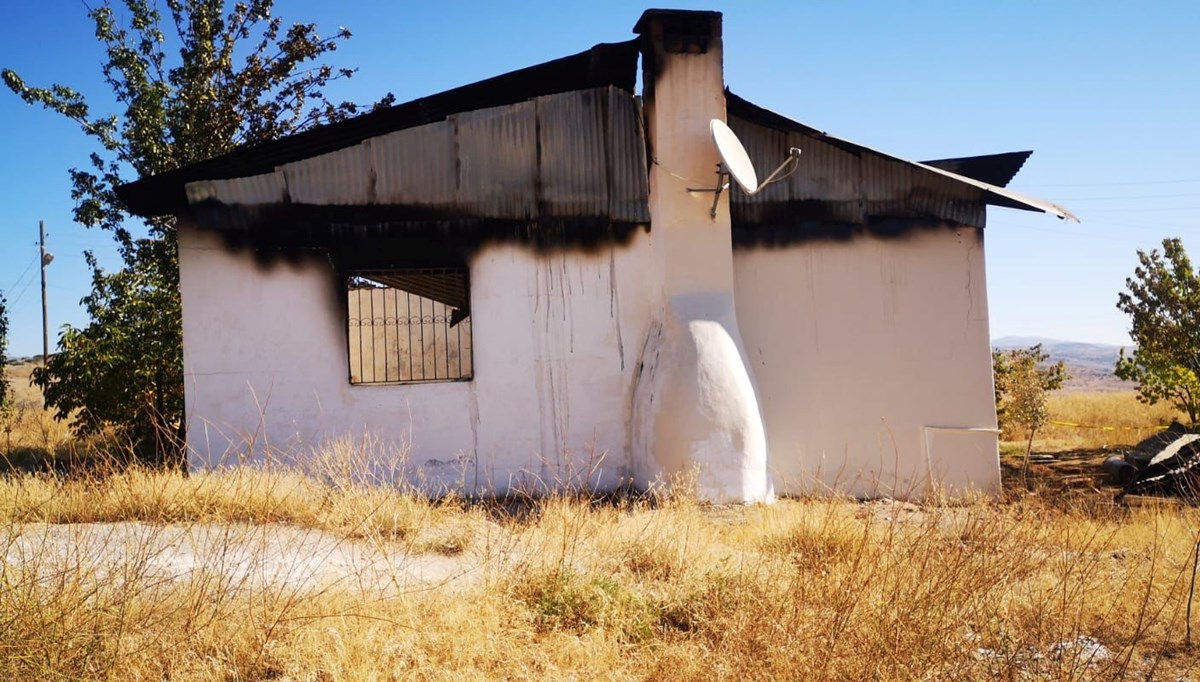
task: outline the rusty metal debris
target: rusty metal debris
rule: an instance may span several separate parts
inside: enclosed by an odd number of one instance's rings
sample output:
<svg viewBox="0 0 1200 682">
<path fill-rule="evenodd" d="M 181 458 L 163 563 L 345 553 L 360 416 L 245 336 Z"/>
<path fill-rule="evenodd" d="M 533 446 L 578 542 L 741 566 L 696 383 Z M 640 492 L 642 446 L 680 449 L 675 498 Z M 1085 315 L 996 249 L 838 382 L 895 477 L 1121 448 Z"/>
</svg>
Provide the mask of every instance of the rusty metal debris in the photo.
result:
<svg viewBox="0 0 1200 682">
<path fill-rule="evenodd" d="M 1200 502 L 1200 434 L 1189 432 L 1187 428 L 1177 423 L 1166 430 L 1142 441 L 1136 448 L 1125 456 L 1122 463 L 1110 458 L 1104 462 L 1103 468 L 1113 482 L 1122 483 L 1123 488 L 1116 498 L 1119 502 L 1128 495 L 1167 495 L 1176 496 L 1190 502 Z"/>
</svg>

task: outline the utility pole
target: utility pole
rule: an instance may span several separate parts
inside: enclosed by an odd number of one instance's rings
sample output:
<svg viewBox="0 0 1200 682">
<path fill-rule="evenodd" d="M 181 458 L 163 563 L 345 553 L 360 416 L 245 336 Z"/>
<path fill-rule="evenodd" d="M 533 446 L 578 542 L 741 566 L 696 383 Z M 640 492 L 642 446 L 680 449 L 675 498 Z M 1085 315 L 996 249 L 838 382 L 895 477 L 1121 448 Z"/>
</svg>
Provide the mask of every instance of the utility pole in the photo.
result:
<svg viewBox="0 0 1200 682">
<path fill-rule="evenodd" d="M 39 221 L 39 235 L 41 274 L 41 289 L 43 336 L 43 351 L 42 362 L 43 368 L 48 360 L 49 348 L 48 317 L 46 273 L 46 267 L 54 257 L 46 252 L 44 221 Z"/>
</svg>

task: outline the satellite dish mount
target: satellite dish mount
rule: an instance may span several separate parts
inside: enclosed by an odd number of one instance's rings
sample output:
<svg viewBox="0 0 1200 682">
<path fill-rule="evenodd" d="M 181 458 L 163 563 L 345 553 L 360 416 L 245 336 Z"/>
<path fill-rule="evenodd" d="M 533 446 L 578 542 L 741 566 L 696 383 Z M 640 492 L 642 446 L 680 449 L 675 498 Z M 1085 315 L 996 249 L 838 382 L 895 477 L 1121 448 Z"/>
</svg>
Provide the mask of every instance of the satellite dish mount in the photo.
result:
<svg viewBox="0 0 1200 682">
<path fill-rule="evenodd" d="M 717 166 L 718 181 L 715 189 L 699 188 L 688 188 L 688 192 L 714 192 L 714 198 L 709 216 L 715 219 L 720 196 L 729 186 L 731 177 L 747 196 L 753 196 L 770 184 L 782 179 L 794 171 L 794 168 L 785 175 L 781 175 L 790 164 L 798 164 L 801 149 L 793 147 L 789 149 L 788 157 L 760 184 L 757 175 L 748 154 L 738 138 L 723 120 L 713 118 L 710 122 L 710 131 L 721 161 Z"/>
</svg>

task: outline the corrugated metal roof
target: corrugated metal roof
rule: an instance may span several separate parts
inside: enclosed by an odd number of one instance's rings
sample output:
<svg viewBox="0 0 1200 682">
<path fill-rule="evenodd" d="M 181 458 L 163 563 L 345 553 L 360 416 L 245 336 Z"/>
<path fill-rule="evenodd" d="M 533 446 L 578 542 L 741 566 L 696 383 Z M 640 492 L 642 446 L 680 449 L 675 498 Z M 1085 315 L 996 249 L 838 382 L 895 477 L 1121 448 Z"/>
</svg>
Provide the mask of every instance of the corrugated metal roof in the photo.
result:
<svg viewBox="0 0 1200 682">
<path fill-rule="evenodd" d="M 785 157 L 788 147 L 801 147 L 803 155 L 796 173 L 781 183 L 782 189 L 769 188 L 752 197 L 734 192 L 732 202 L 734 223 L 759 224 L 783 221 L 844 222 L 862 224 L 873 217 L 925 216 L 968 225 L 984 225 L 983 204 L 1046 212 L 1064 219 L 1078 220 L 1072 213 L 1059 205 L 926 164 L 910 161 L 828 134 L 746 101 L 726 90 L 726 96 L 730 127 L 740 136 L 757 167 L 772 167 Z"/>
<path fill-rule="evenodd" d="M 194 183 L 186 187 L 189 203 L 198 203 L 215 200 L 227 203 L 249 205 L 270 204 L 284 201 L 287 196 L 287 187 L 283 173 L 270 173 L 247 178 L 228 180 L 215 180 L 203 183 Z"/>
<path fill-rule="evenodd" d="M 457 195 L 458 171 L 455 165 L 450 163 L 430 163 L 430 160 L 455 158 L 456 120 L 447 120 L 392 133 L 368 140 L 370 152 L 370 165 L 374 172 L 375 200 L 382 205 L 440 206 L 453 204 Z"/>
<path fill-rule="evenodd" d="M 425 159 L 426 163 L 455 162 L 459 169 L 459 187 L 454 209 L 467 216 L 503 219 L 526 220 L 538 218 L 537 186 L 539 181 L 538 152 L 539 109 L 534 101 L 509 106 L 464 113 L 456 116 L 457 126 L 456 140 L 457 158 L 444 160 Z M 576 98 L 574 93 L 560 97 Z"/>
<path fill-rule="evenodd" d="M 120 186 L 115 191 L 133 213 L 148 217 L 179 212 L 187 208 L 185 185 L 193 181 L 236 178 L 264 174 L 289 163 L 357 145 L 366 139 L 442 120 L 453 114 L 525 101 L 535 97 L 610 85 L 631 94 L 635 87 L 639 49 L 637 39 L 619 43 L 599 44 L 583 52 L 401 104 L 368 113 L 269 142 L 240 148 L 228 154 Z"/>
<path fill-rule="evenodd" d="M 1001 187 L 1006 187 L 1031 155 L 1033 151 L 1020 151 L 978 156 L 921 161 L 920 163 Z"/>
<path fill-rule="evenodd" d="M 370 138 L 348 148 L 283 165 L 273 172 L 236 179 L 195 181 L 186 186 L 189 202 L 251 208 L 274 204 L 300 210 L 302 206 L 394 208 L 393 219 L 412 218 L 412 209 L 422 209 L 427 219 L 438 221 L 474 219 L 524 221 L 588 218 L 611 222 L 649 222 L 646 155 L 636 102 L 631 94 L 611 86 L 539 97 L 525 102 L 456 114 L 443 121 Z M 246 220 L 208 223 L 212 229 L 245 229 Z"/>
<path fill-rule="evenodd" d="M 731 194 L 734 224 L 783 226 L 807 223 L 864 224 L 876 216 L 896 217 L 931 216 L 961 224 L 983 224 L 984 210 L 978 190 L 939 176 L 934 176 L 908 163 L 875 154 L 854 154 L 806 132 L 788 131 L 757 124 L 730 114 L 729 124 L 742 142 L 755 166 L 764 169 L 774 168 L 792 147 L 801 148 L 803 153 L 794 171 L 783 179 L 768 186 L 752 197 L 738 191 Z"/>
<path fill-rule="evenodd" d="M 607 163 L 609 194 L 609 214 L 614 222 L 649 224 L 650 217 L 648 203 L 648 162 L 640 100 L 628 96 L 619 89 L 609 88 L 605 125 L 607 129 L 605 154 Z M 629 155 L 639 155 L 632 160 Z"/>
<path fill-rule="evenodd" d="M 321 205 L 353 205 L 357 202 L 359 189 L 370 186 L 371 169 L 369 164 L 364 162 L 362 148 L 349 148 L 318 156 L 299 162 L 286 164 L 278 168 L 274 174 L 282 174 L 289 200 L 297 203 Z"/>
<path fill-rule="evenodd" d="M 541 214 L 558 217 L 609 214 L 608 151 L 605 115 L 608 92 L 588 91 L 577 97 L 544 97 L 538 99 L 538 119 L 545 122 L 538 130 L 538 167 L 539 191 L 542 199 Z"/>
</svg>

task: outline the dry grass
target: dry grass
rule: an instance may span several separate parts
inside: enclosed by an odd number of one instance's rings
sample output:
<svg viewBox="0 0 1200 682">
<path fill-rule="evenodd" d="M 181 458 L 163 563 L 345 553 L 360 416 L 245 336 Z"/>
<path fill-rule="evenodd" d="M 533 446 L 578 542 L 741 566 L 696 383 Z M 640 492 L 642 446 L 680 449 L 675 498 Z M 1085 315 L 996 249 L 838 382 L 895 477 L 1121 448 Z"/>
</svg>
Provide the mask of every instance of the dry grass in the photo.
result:
<svg viewBox="0 0 1200 682">
<path fill-rule="evenodd" d="M 267 465 L 186 476 L 134 469 L 79 479 L 29 474 L 0 478 L 0 679 L 77 680 L 665 679 L 972 680 L 1190 679 L 1200 675 L 1200 653 L 1184 643 L 1192 552 L 1200 533 L 1200 510 L 1176 507 L 1120 509 L 1098 495 L 1066 497 L 1020 490 L 1003 502 L 918 506 L 887 501 L 787 500 L 768 507 L 708 507 L 686 498 L 594 500 L 562 496 L 511 505 L 428 499 L 405 489 L 375 485 L 360 474 L 399 454 L 374 451 L 369 443 L 338 443 L 304 469 Z M 1124 394 L 1065 393 L 1052 398 L 1054 420 L 1141 426 L 1166 419 Z M 1048 429 L 1039 450 L 1097 447 L 1092 431 Z"/>
<path fill-rule="evenodd" d="M 1135 391 L 1059 391 L 1049 395 L 1048 406 L 1051 420 L 1080 424 L 1089 427 L 1113 427 L 1109 429 L 1072 427 L 1051 424 L 1040 430 L 1034 442 L 1034 452 L 1063 452 L 1067 451 L 1116 449 L 1135 444 L 1175 420 L 1186 421 L 1186 417 L 1164 403 L 1151 406 L 1138 402 Z M 1021 433 L 1007 433 L 1003 435 L 1010 443 L 1008 449 L 1024 452 L 1025 444 Z"/>
<path fill-rule="evenodd" d="M 0 414 L 0 456 L 18 465 L 27 466 L 49 454 L 65 454 L 74 446 L 68 426 L 65 422 L 55 420 L 51 411 L 44 409 L 41 391 L 30 384 L 30 376 L 37 363 L 28 362 L 5 366 L 6 375 L 13 390 L 13 409 L 9 412 Z"/>
<path fill-rule="evenodd" d="M 403 491 L 308 471 L 258 468 L 185 476 L 136 470 L 82 482 L 30 475 L 0 481 L 0 541 L 7 549 L 0 580 L 0 679 L 192 680 L 529 679 L 1171 679 L 1200 672 L 1200 656 L 1183 645 L 1190 560 L 1200 514 L 1192 509 L 1136 510 L 1054 504 L 1027 494 L 1015 502 L 923 507 L 892 502 L 792 501 L 757 507 L 705 507 L 687 499 L 595 501 L 580 497 L 531 500 L 516 513 L 495 505 L 429 500 Z M 208 537 L 209 550 L 196 565 L 181 571 L 166 534 Z M 283 574 L 236 557 L 260 540 Z M 451 568 L 434 581 L 411 579 L 411 568 L 434 563 Z M 324 568 L 350 554 L 366 558 L 332 579 Z M 322 553 L 314 555 L 307 526 L 321 529 Z M 133 528 L 117 542 L 114 528 Z"/>
</svg>

